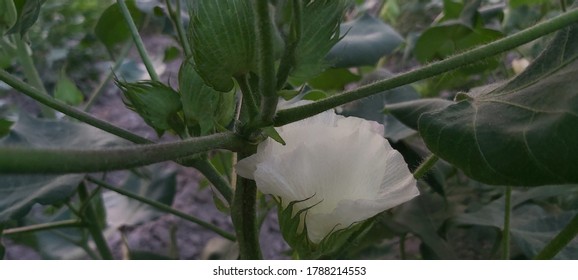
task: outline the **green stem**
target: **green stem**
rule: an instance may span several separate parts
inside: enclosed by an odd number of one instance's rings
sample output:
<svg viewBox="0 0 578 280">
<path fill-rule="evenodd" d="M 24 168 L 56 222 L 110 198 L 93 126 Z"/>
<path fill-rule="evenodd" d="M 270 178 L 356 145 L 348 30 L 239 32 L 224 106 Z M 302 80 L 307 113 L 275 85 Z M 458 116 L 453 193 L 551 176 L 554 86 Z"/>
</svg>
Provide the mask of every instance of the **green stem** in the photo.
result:
<svg viewBox="0 0 578 280">
<path fill-rule="evenodd" d="M 248 79 L 248 75 L 244 75 L 239 77 L 235 77 L 241 91 L 242 97 L 242 108 L 246 109 L 250 119 L 251 120 L 256 117 L 259 113 L 256 101 L 255 101 Z"/>
<path fill-rule="evenodd" d="M 335 107 L 385 91 L 438 75 L 490 57 L 519 46 L 572 24 L 578 21 L 578 9 L 574 9 L 568 12 L 515 34 L 454 56 L 441 61 L 436 62 L 418 69 L 414 70 L 349 91 L 320 100 L 320 101 L 293 108 L 278 111 L 275 120 L 275 126 L 281 126 L 310 117 Z"/>
<path fill-rule="evenodd" d="M 43 104 L 78 120 L 120 137 L 139 144 L 152 143 L 151 141 L 114 125 L 108 122 L 100 120 L 86 113 L 71 106 L 69 106 L 43 93 L 39 90 L 21 81 L 2 69 L 0 69 L 0 80 L 4 82 L 13 88 L 30 97 Z"/>
<path fill-rule="evenodd" d="M 237 177 L 237 184 L 231 208 L 231 216 L 235 229 L 240 252 L 240 258 L 247 260 L 262 259 L 259 241 L 259 236 L 256 213 L 256 197 L 257 191 L 255 181 L 238 176 Z M 249 155 L 243 153 L 238 157 L 241 159 Z"/>
<path fill-rule="evenodd" d="M 177 33 L 178 39 L 182 47 L 185 54 L 185 58 L 189 58 L 192 54 L 192 50 L 186 36 L 183 24 L 181 17 L 181 0 L 176 0 L 176 10 L 172 8 L 171 0 L 165 0 L 170 18 Z"/>
<path fill-rule="evenodd" d="M 229 183 L 225 179 L 215 168 L 207 159 L 196 160 L 196 161 L 192 162 L 192 166 L 204 175 L 207 179 L 218 191 L 225 199 L 229 205 L 231 205 L 233 196 L 233 192 L 231 187 Z"/>
<path fill-rule="evenodd" d="M 560 233 L 544 247 L 544 249 L 536 255 L 534 259 L 539 260 L 548 260 L 553 258 L 572 241 L 578 234 L 578 213 L 572 219 Z"/>
<path fill-rule="evenodd" d="M 235 150 L 244 144 L 242 140 L 232 133 L 223 133 L 180 141 L 157 144 L 137 145 L 126 147 L 120 147 L 97 149 L 67 149 L 16 147 L 0 147 L 0 174 L 15 173 L 78 173 L 107 171 L 125 169 L 152 164 L 164 161 L 177 159 L 219 148 Z"/>
<path fill-rule="evenodd" d="M 559 0 L 560 2 L 562 12 L 566 12 L 567 10 L 566 4 L 566 0 Z"/>
<path fill-rule="evenodd" d="M 269 2 L 261 0 L 253 0 L 253 6 L 255 10 L 256 18 L 255 26 L 257 35 L 258 63 L 259 89 L 261 96 L 261 102 L 260 121 L 266 126 L 272 125 L 277 108 L 278 100 L 276 89 L 275 63 L 272 30 L 273 25 L 269 13 Z"/>
<path fill-rule="evenodd" d="M 85 211 L 81 217 L 81 218 L 86 225 L 95 243 L 96 247 L 100 254 L 103 259 L 108 260 L 112 260 L 113 256 L 107 243 L 103 235 L 102 230 L 98 224 L 98 218 L 96 212 L 93 207 L 92 203 L 89 199 L 89 193 L 87 188 L 85 184 L 81 183 L 78 190 L 79 196 L 83 204 L 87 204 Z"/>
<path fill-rule="evenodd" d="M 28 46 L 23 40 L 21 36 L 16 35 L 12 37 L 15 39 L 16 53 L 24 74 L 31 86 L 37 89 L 44 95 L 49 96 L 48 92 L 45 87 L 41 79 L 33 61 L 32 56 L 28 52 Z M 54 111 L 53 111 L 45 106 L 41 106 L 43 116 L 50 118 L 54 118 L 55 116 Z"/>
<path fill-rule="evenodd" d="M 40 224 L 8 229 L 4 230 L 3 235 L 16 235 L 20 234 L 29 233 L 54 229 L 61 228 L 78 227 L 82 227 L 86 225 L 80 221 L 75 219 L 66 220 L 62 221 L 47 223 Z"/>
<path fill-rule="evenodd" d="M 510 224 L 512 207 L 511 203 L 511 199 L 512 187 L 508 186 L 505 193 L 505 209 L 504 224 L 502 236 L 502 244 L 503 248 L 502 255 L 502 259 L 506 260 L 510 260 Z"/>
<path fill-rule="evenodd" d="M 120 10 L 129 28 L 131 35 L 139 53 L 142 60 L 150 76 L 153 81 L 161 81 L 155 69 L 151 59 L 147 52 L 141 37 L 140 36 L 137 28 L 124 0 L 117 0 Z"/>
<path fill-rule="evenodd" d="M 107 74 L 100 82 L 97 86 L 89 96 L 90 96 L 83 108 L 83 111 L 88 111 L 92 106 L 96 100 L 104 91 L 106 85 L 110 82 L 113 77 L 115 73 L 122 65 L 124 60 L 128 54 L 132 46 L 133 45 L 127 44 L 122 50 L 120 56 L 116 58 L 115 63 L 112 68 Z"/>
<path fill-rule="evenodd" d="M 161 211 L 174 215 L 183 219 L 197 224 L 216 233 L 225 238 L 232 241 L 235 241 L 235 237 L 231 234 L 209 223 L 199 219 L 195 217 L 184 213 L 174 209 L 167 205 L 138 195 L 116 187 L 109 184 L 103 181 L 98 179 L 91 176 L 87 176 L 87 181 L 91 182 L 97 185 L 133 199 L 156 208 Z"/>
<path fill-rule="evenodd" d="M 293 0 L 292 7 L 293 5 L 293 16 L 290 33 L 289 39 L 286 43 L 286 47 L 283 55 L 281 59 L 280 65 L 277 74 L 277 89 L 280 90 L 284 87 L 292 69 L 295 62 L 295 51 L 301 39 L 302 29 L 302 0 Z"/>
<path fill-rule="evenodd" d="M 418 167 L 414 172 L 414 178 L 418 180 L 423 178 L 433 167 L 437 161 L 440 159 L 434 154 L 432 154 L 426 158 Z"/>
</svg>

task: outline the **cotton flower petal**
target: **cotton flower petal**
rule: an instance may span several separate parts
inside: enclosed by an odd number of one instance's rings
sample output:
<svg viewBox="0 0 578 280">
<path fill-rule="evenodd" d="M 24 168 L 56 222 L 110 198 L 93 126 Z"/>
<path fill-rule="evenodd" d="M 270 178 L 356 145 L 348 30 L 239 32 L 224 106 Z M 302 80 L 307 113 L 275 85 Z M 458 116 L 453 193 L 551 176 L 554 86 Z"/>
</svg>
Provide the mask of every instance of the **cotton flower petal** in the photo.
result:
<svg viewBox="0 0 578 280">
<path fill-rule="evenodd" d="M 311 118 L 279 128 L 279 133 L 288 145 L 284 146 L 269 139 L 261 143 L 256 154 L 240 161 L 236 166 L 238 174 L 255 180 L 261 192 L 273 195 L 281 199 L 283 207 L 287 207 L 290 202 L 303 201 L 294 205 L 294 214 L 302 209 L 309 208 L 305 220 L 309 239 L 317 244 L 333 231 L 345 228 L 374 216 L 379 213 L 409 200 L 419 194 L 416 182 L 399 153 L 391 148 L 387 140 L 382 137 L 382 126 L 376 123 L 353 117 L 344 117 L 328 111 Z"/>
</svg>

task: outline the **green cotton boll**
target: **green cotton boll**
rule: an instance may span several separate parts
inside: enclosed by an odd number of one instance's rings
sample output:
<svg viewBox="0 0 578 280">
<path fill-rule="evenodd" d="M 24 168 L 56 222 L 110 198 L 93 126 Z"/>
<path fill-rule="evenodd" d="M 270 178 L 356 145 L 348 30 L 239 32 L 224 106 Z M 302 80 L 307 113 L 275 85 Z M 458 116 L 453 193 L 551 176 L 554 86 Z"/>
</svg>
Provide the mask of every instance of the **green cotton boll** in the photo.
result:
<svg viewBox="0 0 578 280">
<path fill-rule="evenodd" d="M 0 36 L 4 31 L 5 30 L 10 28 L 16 23 L 17 17 L 17 12 L 13 0 L 0 0 L 0 9 L 3 13 L 0 13 Z"/>
<path fill-rule="evenodd" d="M 227 126 L 231 121 L 234 114 L 234 100 L 235 96 L 233 91 L 225 92 L 216 91 L 211 87 L 207 85 L 197 72 L 192 61 L 187 61 L 182 64 L 179 73 L 179 87 L 181 94 L 180 98 L 182 102 L 185 122 L 191 134 L 195 136 L 207 135 L 213 133 L 217 124 L 221 126 Z"/>
<path fill-rule="evenodd" d="M 185 130 L 185 126 L 181 116 L 180 117 L 182 107 L 179 93 L 175 91 L 171 88 L 159 82 L 149 81 L 143 81 L 135 83 L 127 83 L 116 80 L 116 83 L 123 92 L 125 105 L 130 109 L 138 113 L 148 125 L 155 129 L 159 137 L 166 131 L 172 131 L 179 135 L 184 135 Z"/>
<path fill-rule="evenodd" d="M 256 36 L 254 24 L 255 16 L 249 0 L 215 0 L 213 1 L 197 1 L 189 5 L 189 12 L 191 18 L 188 37 L 193 50 L 193 57 L 196 69 L 207 85 L 218 91 L 225 92 L 231 91 L 235 84 L 232 79 L 255 71 L 257 67 L 257 51 Z M 274 44 L 276 56 L 280 58 L 283 48 L 283 40 L 274 26 Z"/>
</svg>

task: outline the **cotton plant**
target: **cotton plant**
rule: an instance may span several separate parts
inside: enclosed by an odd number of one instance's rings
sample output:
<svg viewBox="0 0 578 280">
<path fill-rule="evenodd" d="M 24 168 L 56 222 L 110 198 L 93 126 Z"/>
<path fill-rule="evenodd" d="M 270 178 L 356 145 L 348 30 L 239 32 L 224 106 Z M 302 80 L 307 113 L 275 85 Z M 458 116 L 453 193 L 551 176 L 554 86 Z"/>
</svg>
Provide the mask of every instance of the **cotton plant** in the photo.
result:
<svg viewBox="0 0 578 280">
<path fill-rule="evenodd" d="M 134 111 L 160 136 L 170 133 L 181 140 L 158 143 L 113 125 L 52 98 L 36 77 L 28 53 L 9 48 L 27 45 L 22 36 L 35 21 L 34 13 L 19 14 L 13 1 L 2 1 L 6 12 L 0 15 L 0 33 L 13 35 L 2 37 L 2 46 L 17 53 L 29 85 L 5 70 L 0 70 L 0 81 L 48 106 L 42 109 L 46 121 L 22 116 L 16 124 L 1 122 L 0 156 L 0 235 L 69 227 L 77 231 L 74 245 L 80 246 L 87 257 L 109 259 L 114 257 L 107 243 L 108 234 L 158 216 L 153 207 L 197 224 L 238 245 L 239 259 L 262 259 L 259 229 L 271 201 L 276 207 L 280 230 L 295 259 L 341 258 L 350 247 L 363 241 L 385 218 L 395 225 L 401 214 L 413 211 L 416 200 L 433 196 L 434 185 L 419 183 L 439 161 L 479 184 L 504 186 L 504 221 L 487 220 L 488 215 L 463 213 L 447 223 L 499 227 L 504 259 L 510 257 L 510 216 L 526 208 L 514 204 L 533 199 L 540 191 L 512 199 L 514 187 L 537 187 L 578 183 L 576 158 L 578 143 L 575 79 L 578 55 L 578 11 L 574 9 L 513 35 L 505 36 L 487 28 L 478 13 L 482 0 L 458 7 L 457 3 L 420 36 L 412 52 L 425 65 L 411 71 L 379 79 L 371 84 L 355 83 L 368 65 L 384 66 L 383 58 L 401 46 L 404 39 L 385 23 L 347 0 L 245 0 L 165 1 L 163 8 L 172 25 L 183 56 L 178 76 L 165 82 L 159 76 L 137 30 L 144 14 L 136 1 L 118 0 L 103 13 L 95 33 L 112 55 L 132 38 L 152 80 L 132 82 L 113 74 L 127 108 Z M 512 79 L 457 93 L 454 99 L 426 98 L 406 92 L 385 106 L 372 96 L 475 63 L 466 70 L 495 66 L 489 58 L 558 30 L 545 50 L 533 60 L 513 60 Z M 170 207 L 176 175 L 140 184 L 138 167 L 169 160 L 202 173 L 213 188 L 217 207 L 231 216 L 234 232 L 230 232 Z M 570 223 L 558 228 L 526 250 L 527 257 L 552 258 L 568 245 L 577 233 L 572 211 L 560 219 Z M 38 203 L 59 205 L 58 218 L 37 226 L 13 227 Z M 131 169 L 136 174 L 127 187 L 115 187 L 95 173 Z M 422 239 L 423 245 L 440 238 L 438 232 L 424 232 L 424 227 L 398 227 L 400 248 L 408 234 Z M 131 198 L 104 212 L 101 188 Z M 108 225 L 105 212 L 123 214 L 122 204 L 135 211 L 146 209 L 122 222 Z M 414 154 L 391 148 L 409 138 L 420 144 L 423 152 Z M 371 114 L 356 116 L 342 114 L 347 108 L 370 104 Z M 50 119 L 55 114 L 49 107 L 86 124 Z M 41 10 L 43 1 L 26 2 L 26 9 Z M 121 37 L 110 37 L 110 23 L 123 23 L 114 34 Z M 469 34 L 466 41 L 451 36 L 455 30 Z M 483 39 L 483 46 L 467 45 Z M 435 41 L 444 35 L 451 42 Z M 180 15 L 188 14 L 188 26 Z M 520 238 L 520 228 L 512 238 Z M 348 88 L 341 94 L 333 91 Z"/>
</svg>

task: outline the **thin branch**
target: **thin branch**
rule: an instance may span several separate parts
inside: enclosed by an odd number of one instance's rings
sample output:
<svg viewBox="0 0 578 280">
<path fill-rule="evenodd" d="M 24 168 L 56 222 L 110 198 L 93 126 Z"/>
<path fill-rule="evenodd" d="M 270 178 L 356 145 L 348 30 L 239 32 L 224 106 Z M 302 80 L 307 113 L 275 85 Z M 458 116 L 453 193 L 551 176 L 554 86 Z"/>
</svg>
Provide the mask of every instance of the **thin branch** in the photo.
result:
<svg viewBox="0 0 578 280">
<path fill-rule="evenodd" d="M 32 225 L 8 229 L 4 230 L 3 234 L 7 236 L 10 235 L 17 235 L 26 233 L 30 233 L 40 231 L 50 230 L 59 228 L 82 227 L 86 225 L 80 221 L 76 219 L 71 219 L 62 221 L 47 223 Z"/>
<path fill-rule="evenodd" d="M 225 238 L 232 241 L 235 241 L 235 237 L 231 234 L 209 223 L 199 219 L 195 217 L 184 213 L 172 208 L 168 205 L 157 202 L 122 189 L 111 185 L 103 181 L 91 176 L 87 176 L 87 181 L 91 182 L 100 186 L 107 189 L 128 197 L 156 208 L 161 211 L 171 214 L 186 220 L 197 224 L 216 233 Z"/>
<path fill-rule="evenodd" d="M 0 69 L 0 80 L 4 82 L 13 88 L 43 104 L 71 117 L 88 124 L 103 130 L 117 136 L 138 144 L 152 143 L 152 141 L 132 133 L 116 126 L 110 123 L 96 118 L 85 112 L 63 103 L 43 93 L 39 90 L 23 82 L 2 69 Z"/>
<path fill-rule="evenodd" d="M 117 0 L 120 10 L 129 28 L 131 35 L 139 53 L 142 60 L 150 76 L 153 81 L 161 81 L 155 69 L 151 59 L 138 32 L 138 30 L 124 0 Z"/>
<path fill-rule="evenodd" d="M 418 69 L 414 70 L 349 91 L 323 99 L 317 102 L 293 108 L 278 111 L 275 120 L 275 126 L 281 126 L 310 117 L 335 107 L 385 91 L 438 75 L 490 57 L 519 46 L 577 22 L 578 20 L 578 8 L 527 29 L 512 35 L 454 56 L 441 61 L 436 62 Z"/>
</svg>

